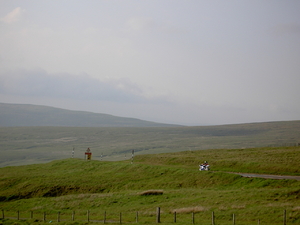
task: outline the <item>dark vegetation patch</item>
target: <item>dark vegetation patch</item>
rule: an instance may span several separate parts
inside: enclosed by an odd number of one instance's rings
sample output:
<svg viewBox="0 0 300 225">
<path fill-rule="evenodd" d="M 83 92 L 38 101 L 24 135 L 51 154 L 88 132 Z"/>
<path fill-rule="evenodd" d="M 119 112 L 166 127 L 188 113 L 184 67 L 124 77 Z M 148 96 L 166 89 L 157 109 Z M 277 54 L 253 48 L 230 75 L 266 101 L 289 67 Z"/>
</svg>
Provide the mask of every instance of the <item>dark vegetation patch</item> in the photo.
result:
<svg viewBox="0 0 300 225">
<path fill-rule="evenodd" d="M 56 197 L 69 194 L 78 192 L 80 189 L 80 187 L 70 186 L 52 186 L 54 187 L 50 187 L 46 192 L 44 192 L 42 196 L 45 197 Z"/>
<path fill-rule="evenodd" d="M 163 190 L 148 190 L 144 191 L 138 194 L 141 196 L 156 195 L 162 195 L 163 194 Z"/>
<path fill-rule="evenodd" d="M 299 190 L 289 192 L 288 195 L 289 196 L 293 196 L 297 199 L 300 199 L 300 189 L 297 189 Z"/>
</svg>

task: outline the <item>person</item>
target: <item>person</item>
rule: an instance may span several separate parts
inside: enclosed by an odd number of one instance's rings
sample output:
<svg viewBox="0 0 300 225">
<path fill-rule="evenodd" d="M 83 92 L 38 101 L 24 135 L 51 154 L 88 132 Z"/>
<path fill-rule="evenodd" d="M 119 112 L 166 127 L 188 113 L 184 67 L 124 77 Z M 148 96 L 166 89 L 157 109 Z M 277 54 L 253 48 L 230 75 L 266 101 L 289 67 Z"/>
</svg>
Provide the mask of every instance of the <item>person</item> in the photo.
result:
<svg viewBox="0 0 300 225">
<path fill-rule="evenodd" d="M 199 170 L 202 171 L 200 170 L 204 170 L 204 165 L 202 164 L 199 165 Z"/>
<path fill-rule="evenodd" d="M 199 169 L 200 171 L 205 170 L 209 170 L 209 166 L 207 161 L 204 161 L 204 163 L 199 165 L 200 168 Z"/>
</svg>

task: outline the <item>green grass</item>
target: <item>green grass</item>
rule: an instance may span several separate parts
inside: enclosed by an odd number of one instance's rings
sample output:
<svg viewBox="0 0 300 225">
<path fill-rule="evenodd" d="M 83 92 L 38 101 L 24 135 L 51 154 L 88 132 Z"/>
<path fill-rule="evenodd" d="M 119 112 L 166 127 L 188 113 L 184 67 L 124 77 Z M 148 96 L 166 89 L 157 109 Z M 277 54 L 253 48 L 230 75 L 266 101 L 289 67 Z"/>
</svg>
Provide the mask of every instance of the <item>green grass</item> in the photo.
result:
<svg viewBox="0 0 300 225">
<path fill-rule="evenodd" d="M 276 180 L 257 178 L 244 178 L 238 175 L 227 173 L 236 171 L 275 174 L 299 175 L 300 147 L 285 147 L 283 148 L 261 148 L 189 151 L 173 153 L 166 153 L 151 155 L 136 155 L 133 164 L 128 160 L 115 162 L 75 159 L 56 160 L 49 163 L 14 167 L 0 168 L 0 209 L 4 209 L 7 217 L 16 217 L 16 210 L 20 211 L 21 216 L 29 218 L 30 211 L 34 211 L 35 217 L 41 222 L 25 221 L 18 221 L 19 224 L 33 223 L 37 224 L 42 223 L 43 212 L 47 212 L 47 220 L 55 224 L 57 213 L 61 212 L 61 217 L 69 220 L 69 222 L 61 222 L 56 224 L 84 224 L 87 219 L 87 210 L 89 210 L 91 219 L 102 221 L 104 212 L 107 212 L 107 219 L 118 223 L 119 213 L 122 213 L 123 222 L 135 223 L 135 214 L 139 211 L 139 224 L 155 223 L 155 217 L 157 206 L 162 209 L 162 224 L 169 224 L 173 222 L 174 212 L 177 211 L 177 222 L 181 224 L 191 224 L 191 213 L 195 212 L 195 223 L 211 224 L 211 213 L 215 213 L 216 224 L 232 224 L 232 213 L 236 216 L 236 224 L 257 224 L 257 220 L 261 219 L 261 224 L 282 224 L 283 210 L 287 211 L 287 224 L 300 224 L 300 182 L 295 180 Z M 198 171 L 198 164 L 206 159 L 211 165 L 212 171 Z M 76 211 L 76 221 L 72 223 L 70 220 L 72 211 Z M 142 195 L 143 192 L 161 193 L 153 195 Z M 4 220 L 2 224 L 10 224 L 11 220 Z M 288 166 L 279 166 L 288 163 Z"/>
<path fill-rule="evenodd" d="M 189 151 L 173 153 L 166 153 L 150 155 L 141 155 L 136 158 L 139 162 L 157 164 L 185 166 L 190 168 L 195 167 L 207 159 L 215 171 L 245 172 L 268 174 L 291 175 L 300 175 L 300 169 L 299 164 L 300 160 L 299 147 L 265 147 L 263 148 L 235 149 L 220 149 L 197 151 Z"/>
</svg>

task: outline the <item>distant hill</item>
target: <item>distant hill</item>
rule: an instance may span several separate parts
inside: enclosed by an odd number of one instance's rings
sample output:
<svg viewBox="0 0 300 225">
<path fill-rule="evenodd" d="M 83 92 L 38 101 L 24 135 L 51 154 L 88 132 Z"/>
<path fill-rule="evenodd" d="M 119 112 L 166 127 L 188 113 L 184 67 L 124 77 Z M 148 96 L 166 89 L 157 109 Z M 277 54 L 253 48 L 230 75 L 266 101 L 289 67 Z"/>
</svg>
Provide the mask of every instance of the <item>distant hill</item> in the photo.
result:
<svg viewBox="0 0 300 225">
<path fill-rule="evenodd" d="M 0 103 L 0 126 L 5 127 L 28 126 L 52 126 L 75 127 L 170 127 L 176 125 L 157 123 L 133 118 L 119 117 L 107 114 L 87 112 L 81 111 L 75 111 L 69 110 L 46 106 L 33 105 L 27 104 L 14 104 Z"/>
</svg>

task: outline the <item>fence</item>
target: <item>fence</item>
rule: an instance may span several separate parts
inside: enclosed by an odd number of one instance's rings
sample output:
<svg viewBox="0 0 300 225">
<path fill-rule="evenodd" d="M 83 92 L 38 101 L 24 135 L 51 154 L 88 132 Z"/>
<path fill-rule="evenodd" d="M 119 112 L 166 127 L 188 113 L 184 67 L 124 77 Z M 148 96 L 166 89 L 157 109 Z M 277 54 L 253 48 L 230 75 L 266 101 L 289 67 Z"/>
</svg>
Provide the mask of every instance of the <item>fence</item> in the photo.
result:
<svg viewBox="0 0 300 225">
<path fill-rule="evenodd" d="M 122 224 L 137 223 L 141 224 L 158 223 L 175 223 L 194 224 L 198 223 L 210 225 L 215 225 L 220 224 L 227 225 L 246 224 L 254 224 L 253 221 L 248 223 L 245 221 L 238 221 L 235 214 L 230 215 L 231 218 L 226 220 L 221 221 L 219 218 L 216 223 L 216 216 L 213 210 L 209 216 L 206 212 L 206 216 L 199 218 L 194 212 L 182 214 L 176 212 L 170 213 L 162 213 L 160 207 L 156 207 L 156 211 L 144 213 L 142 212 L 113 213 L 107 213 L 105 210 L 103 213 L 99 213 L 99 211 L 93 211 L 95 212 L 89 210 L 76 212 L 72 211 L 68 213 L 64 212 L 57 212 L 25 211 L 27 212 L 16 211 L 2 210 L 2 219 L 27 220 L 31 220 L 47 222 L 67 222 L 74 221 L 102 223 L 105 224 L 109 223 Z M 268 224 L 279 224 L 287 225 L 287 221 L 286 210 L 284 210 L 282 214 L 282 221 L 273 222 L 261 221 L 259 218 L 255 223 L 259 225 Z"/>
</svg>

